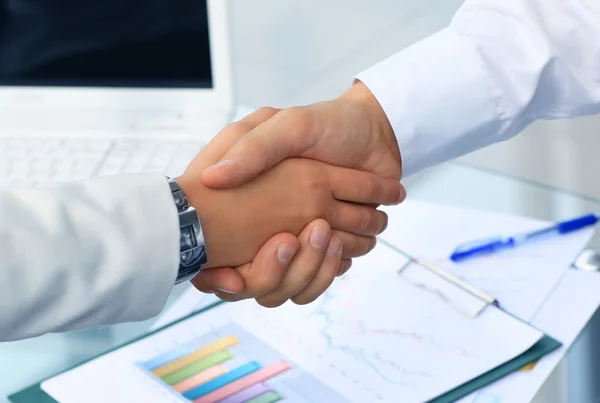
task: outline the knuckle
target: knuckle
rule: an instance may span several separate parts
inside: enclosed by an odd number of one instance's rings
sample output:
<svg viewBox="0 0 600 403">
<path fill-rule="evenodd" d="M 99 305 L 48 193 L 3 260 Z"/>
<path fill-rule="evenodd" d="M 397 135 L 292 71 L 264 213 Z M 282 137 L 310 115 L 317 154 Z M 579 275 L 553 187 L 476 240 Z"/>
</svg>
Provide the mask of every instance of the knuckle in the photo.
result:
<svg viewBox="0 0 600 403">
<path fill-rule="evenodd" d="M 311 131 L 313 124 L 313 116 L 309 109 L 302 107 L 292 107 L 281 112 L 283 118 L 286 122 L 286 126 L 291 129 L 289 133 L 291 135 L 298 136 L 302 136 Z"/>
<path fill-rule="evenodd" d="M 359 223 L 360 229 L 366 232 L 370 232 L 373 228 L 374 227 L 376 211 L 372 210 L 368 209 L 370 210 L 363 210 L 363 211 L 360 215 L 360 221 Z"/>
<path fill-rule="evenodd" d="M 374 199 L 377 195 L 377 182 L 372 178 L 368 178 L 364 180 L 363 189 L 363 196 L 365 199 L 365 201 L 370 201 Z"/>
<path fill-rule="evenodd" d="M 254 128 L 253 127 L 248 121 L 244 120 L 240 120 L 229 125 L 228 129 L 235 132 L 239 132 L 246 133 L 252 130 Z"/>
<path fill-rule="evenodd" d="M 324 187 L 324 182 L 322 178 L 318 175 L 316 175 L 312 172 L 310 172 L 307 168 L 304 173 L 304 175 L 305 187 L 311 190 L 319 190 Z"/>
<path fill-rule="evenodd" d="M 331 202 L 332 200 L 324 190 L 323 192 L 323 181 L 319 179 L 311 180 L 311 182 L 305 189 L 307 195 L 306 200 L 302 203 L 304 207 L 302 209 L 305 215 L 304 218 L 310 220 L 317 218 L 328 218 L 332 213 L 333 206 Z"/>
<path fill-rule="evenodd" d="M 246 280 L 247 288 L 251 294 L 256 295 L 263 295 L 272 292 L 277 289 L 280 283 L 280 278 L 274 275 L 272 276 L 257 276 L 250 280 Z"/>
<path fill-rule="evenodd" d="M 352 236 L 344 243 L 346 244 L 344 247 L 344 252 L 351 256 L 356 254 L 358 249 L 359 249 L 359 244 L 360 242 L 358 237 L 354 236 Z"/>
<path fill-rule="evenodd" d="M 273 116 L 280 111 L 279 110 L 279 109 L 271 107 L 260 107 L 255 113 L 258 117 L 263 118 L 267 118 Z"/>
</svg>

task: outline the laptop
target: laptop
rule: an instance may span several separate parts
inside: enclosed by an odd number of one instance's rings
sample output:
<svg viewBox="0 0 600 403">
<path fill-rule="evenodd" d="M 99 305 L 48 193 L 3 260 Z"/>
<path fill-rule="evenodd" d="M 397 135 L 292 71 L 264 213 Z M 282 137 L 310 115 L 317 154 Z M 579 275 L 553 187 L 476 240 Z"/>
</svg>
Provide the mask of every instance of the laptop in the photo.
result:
<svg viewBox="0 0 600 403">
<path fill-rule="evenodd" d="M 229 35 L 228 1 L 219 0 L 94 0 L 32 2 L 28 0 L 0 0 L 0 186 L 36 186 L 51 182 L 76 180 L 124 173 L 157 172 L 172 176 L 180 175 L 194 156 L 232 119 L 234 111 Z"/>
</svg>

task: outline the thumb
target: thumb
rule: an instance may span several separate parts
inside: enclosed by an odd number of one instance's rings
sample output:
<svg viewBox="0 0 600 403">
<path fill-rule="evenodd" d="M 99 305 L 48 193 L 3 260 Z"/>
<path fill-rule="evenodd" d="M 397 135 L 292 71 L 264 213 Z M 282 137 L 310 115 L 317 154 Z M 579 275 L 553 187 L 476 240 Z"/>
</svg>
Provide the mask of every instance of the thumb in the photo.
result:
<svg viewBox="0 0 600 403">
<path fill-rule="evenodd" d="M 192 279 L 192 284 L 200 291 L 206 293 L 217 293 L 238 294 L 243 292 L 245 288 L 245 284 L 243 279 L 239 273 L 235 269 L 224 267 L 222 268 L 214 268 L 202 270 L 197 276 Z"/>
<path fill-rule="evenodd" d="M 230 188 L 239 186 L 246 183 L 287 158 L 298 156 L 317 143 L 319 139 L 326 129 L 327 119 L 321 119 L 317 109 L 310 107 L 291 108 L 278 113 L 258 126 L 236 141 L 219 162 L 203 171 L 202 180 L 206 186 L 213 188 Z"/>
</svg>

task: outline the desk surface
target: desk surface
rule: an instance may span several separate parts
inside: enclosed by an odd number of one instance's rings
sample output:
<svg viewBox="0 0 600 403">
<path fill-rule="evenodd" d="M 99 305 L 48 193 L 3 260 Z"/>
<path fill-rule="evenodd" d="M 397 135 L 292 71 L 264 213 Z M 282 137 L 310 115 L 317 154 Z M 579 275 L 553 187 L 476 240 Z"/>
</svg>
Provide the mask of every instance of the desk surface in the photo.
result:
<svg viewBox="0 0 600 403">
<path fill-rule="evenodd" d="M 292 0 L 282 3 L 276 0 L 232 0 L 234 64 L 239 101 L 244 104 L 282 106 L 317 101 L 335 96 L 350 84 L 354 74 L 409 44 L 445 26 L 463 0 L 440 2 L 411 0 L 400 3 L 395 1 L 349 0 L 304 1 Z M 449 163 L 409 178 L 406 182 L 410 198 L 458 206 L 485 209 L 551 220 L 573 216 L 591 211 L 600 211 L 600 201 L 455 163 Z M 10 393 L 71 366 L 140 334 L 150 327 L 153 321 L 56 335 L 49 335 L 26 341 L 0 344 L 0 402 Z M 591 243 L 600 247 L 600 240 L 594 239 Z M 179 293 L 176 288 L 173 298 Z"/>
</svg>

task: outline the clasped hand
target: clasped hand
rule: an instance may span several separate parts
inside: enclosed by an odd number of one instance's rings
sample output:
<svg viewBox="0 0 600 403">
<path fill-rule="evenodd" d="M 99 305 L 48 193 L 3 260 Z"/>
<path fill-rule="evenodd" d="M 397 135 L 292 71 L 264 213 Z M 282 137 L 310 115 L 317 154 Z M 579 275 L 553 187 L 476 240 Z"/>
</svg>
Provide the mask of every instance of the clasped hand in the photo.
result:
<svg viewBox="0 0 600 403">
<path fill-rule="evenodd" d="M 375 133 L 361 130 L 361 125 L 332 135 L 331 118 L 324 115 L 339 112 L 328 108 L 348 108 L 351 113 L 352 106 L 368 111 L 368 105 L 359 98 L 344 98 L 342 104 L 317 105 L 312 116 L 304 116 L 314 127 L 301 126 L 300 137 L 289 132 L 299 128 L 297 114 L 286 114 L 273 109 L 263 109 L 225 128 L 197 157 L 178 181 L 199 213 L 203 228 L 209 261 L 205 268 L 192 282 L 200 291 L 214 293 L 226 302 L 255 298 L 259 304 L 268 307 L 278 306 L 290 299 L 297 304 L 311 303 L 330 286 L 336 277 L 350 268 L 352 258 L 366 254 L 375 246 L 376 238 L 387 226 L 387 214 L 377 210 L 378 205 L 396 205 L 404 199 L 405 192 L 399 181 L 400 172 L 399 153 L 388 141 L 378 142 Z M 241 163 L 239 158 L 235 158 L 236 149 L 251 158 Z M 238 166 L 231 168 L 231 161 L 225 159 L 233 154 Z M 378 146 L 376 150 L 365 149 L 369 144 Z M 386 154 L 391 156 L 392 164 L 386 164 Z M 230 170 L 229 174 L 218 173 L 219 169 Z M 361 119 L 360 114 L 350 113 L 351 117 Z M 329 125 L 318 121 L 328 118 Z M 373 159 L 374 154 L 379 156 L 379 162 Z M 349 123 L 340 118 L 342 125 Z M 370 129 L 373 122 L 367 122 Z"/>
</svg>

